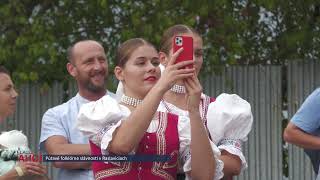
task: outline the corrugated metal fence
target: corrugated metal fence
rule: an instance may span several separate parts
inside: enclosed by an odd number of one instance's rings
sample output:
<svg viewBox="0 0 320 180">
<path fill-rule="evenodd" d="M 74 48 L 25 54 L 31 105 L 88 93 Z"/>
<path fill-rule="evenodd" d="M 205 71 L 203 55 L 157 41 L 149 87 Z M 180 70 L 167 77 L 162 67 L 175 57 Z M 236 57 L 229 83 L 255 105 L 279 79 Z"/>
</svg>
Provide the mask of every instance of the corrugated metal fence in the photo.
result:
<svg viewBox="0 0 320 180">
<path fill-rule="evenodd" d="M 233 67 L 225 68 L 220 75 L 214 75 L 201 79 L 205 93 L 213 97 L 218 95 L 223 92 L 238 94 L 245 99 L 251 104 L 254 117 L 254 124 L 248 140 L 244 146 L 244 150 L 249 166 L 236 180 L 279 180 L 283 179 L 282 144 L 282 115 L 281 117 L 282 105 L 282 70 L 280 66 L 245 66 L 241 67 Z M 43 114 L 47 109 L 56 105 L 62 103 L 64 94 L 62 85 L 56 84 L 48 92 L 40 93 L 40 87 L 27 85 L 20 88 L 17 111 L 13 118 L 0 125 L 2 129 L 21 129 L 28 137 L 33 151 L 37 152 L 38 141 L 40 136 L 41 120 Z M 291 115 L 301 103 L 308 93 L 309 94 L 319 82 L 314 83 L 316 78 L 312 78 L 306 74 L 313 73 L 313 77 L 317 75 L 316 71 L 304 70 L 300 64 L 291 64 L 288 69 L 289 78 L 288 85 L 289 114 Z M 289 168 L 290 180 L 310 180 L 311 169 L 308 161 L 302 158 L 303 154 L 299 150 L 290 146 L 289 157 Z M 73 96 L 76 91 L 76 86 L 71 84 L 69 90 L 70 96 Z M 50 168 L 50 177 L 55 177 L 55 171 Z M 296 74 L 298 68 L 304 76 Z M 317 68 L 311 65 L 305 68 Z M 307 78 L 308 84 L 304 81 L 303 77 Z M 291 108 L 290 102 L 296 102 Z M 310 88 L 306 90 L 302 88 L 307 88 L 310 83 Z M 302 157 L 299 160 L 294 157 Z M 299 163 L 306 166 L 298 166 Z M 304 173 L 303 177 L 299 175 Z"/>
<path fill-rule="evenodd" d="M 203 79 L 204 91 L 211 96 L 216 96 L 223 92 L 238 94 L 245 99 L 251 104 L 254 118 L 253 126 L 247 142 L 244 146 L 244 151 L 249 165 L 248 169 L 243 172 L 240 177 L 234 178 L 237 180 L 282 180 L 282 166 L 281 115 L 281 106 L 282 102 L 281 97 L 281 67 L 277 66 L 247 66 L 245 67 L 233 67 L 227 68 L 222 72 L 221 76 L 213 76 Z"/>
</svg>

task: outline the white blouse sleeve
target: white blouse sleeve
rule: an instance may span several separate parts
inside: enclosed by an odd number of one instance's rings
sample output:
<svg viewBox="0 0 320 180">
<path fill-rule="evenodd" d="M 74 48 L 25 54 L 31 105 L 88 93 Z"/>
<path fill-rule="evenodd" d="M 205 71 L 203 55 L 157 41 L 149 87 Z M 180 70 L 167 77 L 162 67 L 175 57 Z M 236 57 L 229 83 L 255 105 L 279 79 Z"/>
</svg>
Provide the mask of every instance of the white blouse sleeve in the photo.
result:
<svg viewBox="0 0 320 180">
<path fill-rule="evenodd" d="M 247 140 L 247 136 L 251 130 L 252 127 L 253 117 L 250 104 L 237 95 L 235 94 L 220 94 L 216 99 L 216 100 L 209 105 L 207 115 L 207 125 L 208 129 L 213 141 L 217 144 L 220 150 L 225 150 L 230 153 L 237 156 L 241 159 L 242 163 L 242 169 L 245 169 L 247 167 L 247 163 L 243 154 L 241 144 Z"/>
<path fill-rule="evenodd" d="M 191 171 L 191 154 L 190 150 L 191 136 L 190 121 L 188 117 L 183 116 L 179 116 L 178 125 L 178 129 L 180 145 L 179 150 L 180 155 L 179 156 L 179 160 L 184 172 L 188 172 Z M 214 156 L 216 163 L 216 167 L 215 171 L 216 171 L 214 179 L 215 180 L 221 179 L 223 176 L 223 162 L 218 158 L 221 154 L 219 150 L 215 144 L 211 141 L 210 142 L 211 146 L 214 154 Z M 192 179 L 187 175 L 189 174 L 186 174 L 187 178 L 185 179 Z"/>
<path fill-rule="evenodd" d="M 107 95 L 96 101 L 88 103 L 83 105 L 80 109 L 78 115 L 77 126 L 80 131 L 89 138 L 92 142 L 101 147 L 102 152 L 108 153 L 106 151 L 109 144 L 112 139 L 113 132 L 120 126 L 121 122 L 126 116 L 123 112 L 123 107 L 120 106 L 117 101 L 108 95 Z"/>
</svg>

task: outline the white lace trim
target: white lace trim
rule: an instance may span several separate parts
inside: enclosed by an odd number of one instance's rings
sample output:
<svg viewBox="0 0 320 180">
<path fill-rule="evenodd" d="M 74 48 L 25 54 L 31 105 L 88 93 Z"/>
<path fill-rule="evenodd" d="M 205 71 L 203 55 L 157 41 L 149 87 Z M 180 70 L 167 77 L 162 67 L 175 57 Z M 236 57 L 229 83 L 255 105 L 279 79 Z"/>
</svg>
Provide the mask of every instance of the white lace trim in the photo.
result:
<svg viewBox="0 0 320 180">
<path fill-rule="evenodd" d="M 101 130 L 99 132 L 91 137 L 90 138 L 91 142 L 100 147 L 100 144 L 105 133 L 112 127 L 109 126 L 105 126 L 107 127 L 101 128 Z"/>
<path fill-rule="evenodd" d="M 223 178 L 224 174 L 223 171 L 224 165 L 223 161 L 221 161 L 215 154 L 216 164 L 216 168 L 214 180 L 218 180 L 222 178 Z"/>
<path fill-rule="evenodd" d="M 218 146 L 222 145 L 229 146 L 229 145 L 236 148 L 240 151 L 242 151 L 242 144 L 243 144 L 242 140 L 238 139 L 232 139 L 227 138 L 220 140 L 220 142 L 216 145 Z"/>
<path fill-rule="evenodd" d="M 102 154 L 107 155 L 108 155 L 108 153 L 107 149 L 109 145 L 109 144 L 113 138 L 113 134 L 116 129 L 121 125 L 122 120 L 121 120 L 116 123 L 111 123 L 109 127 L 110 127 L 108 131 L 106 131 L 102 138 L 101 142 L 101 146 L 100 146 L 102 151 L 101 152 Z"/>
</svg>

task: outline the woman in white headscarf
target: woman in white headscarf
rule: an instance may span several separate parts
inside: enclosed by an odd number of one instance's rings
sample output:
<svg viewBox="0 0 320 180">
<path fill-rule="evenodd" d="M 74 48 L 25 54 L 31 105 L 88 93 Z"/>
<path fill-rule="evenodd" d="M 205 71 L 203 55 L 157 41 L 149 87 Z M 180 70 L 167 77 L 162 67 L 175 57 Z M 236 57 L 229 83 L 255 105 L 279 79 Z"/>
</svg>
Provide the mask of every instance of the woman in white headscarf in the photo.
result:
<svg viewBox="0 0 320 180">
<path fill-rule="evenodd" d="M 31 153 L 28 147 L 27 138 L 21 131 L 13 130 L 12 131 L 4 132 L 0 135 L 0 180 L 5 180 L 28 179 L 34 180 L 47 179 L 46 174 L 46 168 L 38 162 L 17 162 L 19 154 L 26 154 Z M 8 71 L 4 67 L 0 66 L 0 105 L 0 123 L 9 116 L 15 112 L 16 104 L 16 100 L 18 95 L 14 88 L 13 84 Z"/>
</svg>

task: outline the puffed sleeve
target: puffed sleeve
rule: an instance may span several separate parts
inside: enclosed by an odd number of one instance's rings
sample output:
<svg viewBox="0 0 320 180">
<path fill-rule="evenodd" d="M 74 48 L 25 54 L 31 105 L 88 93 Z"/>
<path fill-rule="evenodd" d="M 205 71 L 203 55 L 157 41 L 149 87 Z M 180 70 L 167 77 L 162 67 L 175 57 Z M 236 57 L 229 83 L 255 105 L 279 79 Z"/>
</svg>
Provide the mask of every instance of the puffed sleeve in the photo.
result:
<svg viewBox="0 0 320 180">
<path fill-rule="evenodd" d="M 120 106 L 117 101 L 108 95 L 107 95 L 96 101 L 88 103 L 83 105 L 80 109 L 78 115 L 77 126 L 80 131 L 85 135 L 94 143 L 99 146 L 102 150 L 106 150 L 109 144 L 112 139 L 113 132 L 120 126 L 122 119 L 126 116 L 123 112 L 123 107 Z"/>
<path fill-rule="evenodd" d="M 190 148 L 191 138 L 191 134 L 190 121 L 188 117 L 183 116 L 179 116 L 178 127 L 179 139 L 180 143 L 179 152 L 180 153 L 179 160 L 184 172 L 190 172 L 191 170 L 191 155 Z M 215 176 L 214 179 L 215 180 L 221 179 L 223 176 L 223 168 L 224 164 L 223 163 L 219 158 L 221 154 L 219 150 L 215 144 L 211 141 L 210 140 L 210 144 L 212 148 L 214 154 L 214 158 L 216 162 Z M 192 177 L 188 177 L 188 173 L 186 179 L 190 180 L 191 178 Z"/>
<path fill-rule="evenodd" d="M 225 150 L 230 153 L 237 156 L 241 159 L 242 163 L 242 169 L 245 169 L 247 167 L 247 163 L 243 154 L 242 149 L 242 143 L 247 140 L 247 136 L 250 131 L 252 127 L 253 117 L 250 104 L 237 95 L 235 94 L 220 94 L 216 99 L 216 100 L 209 105 L 207 115 L 207 125 L 208 129 L 213 141 L 217 144 L 220 150 Z"/>
</svg>

